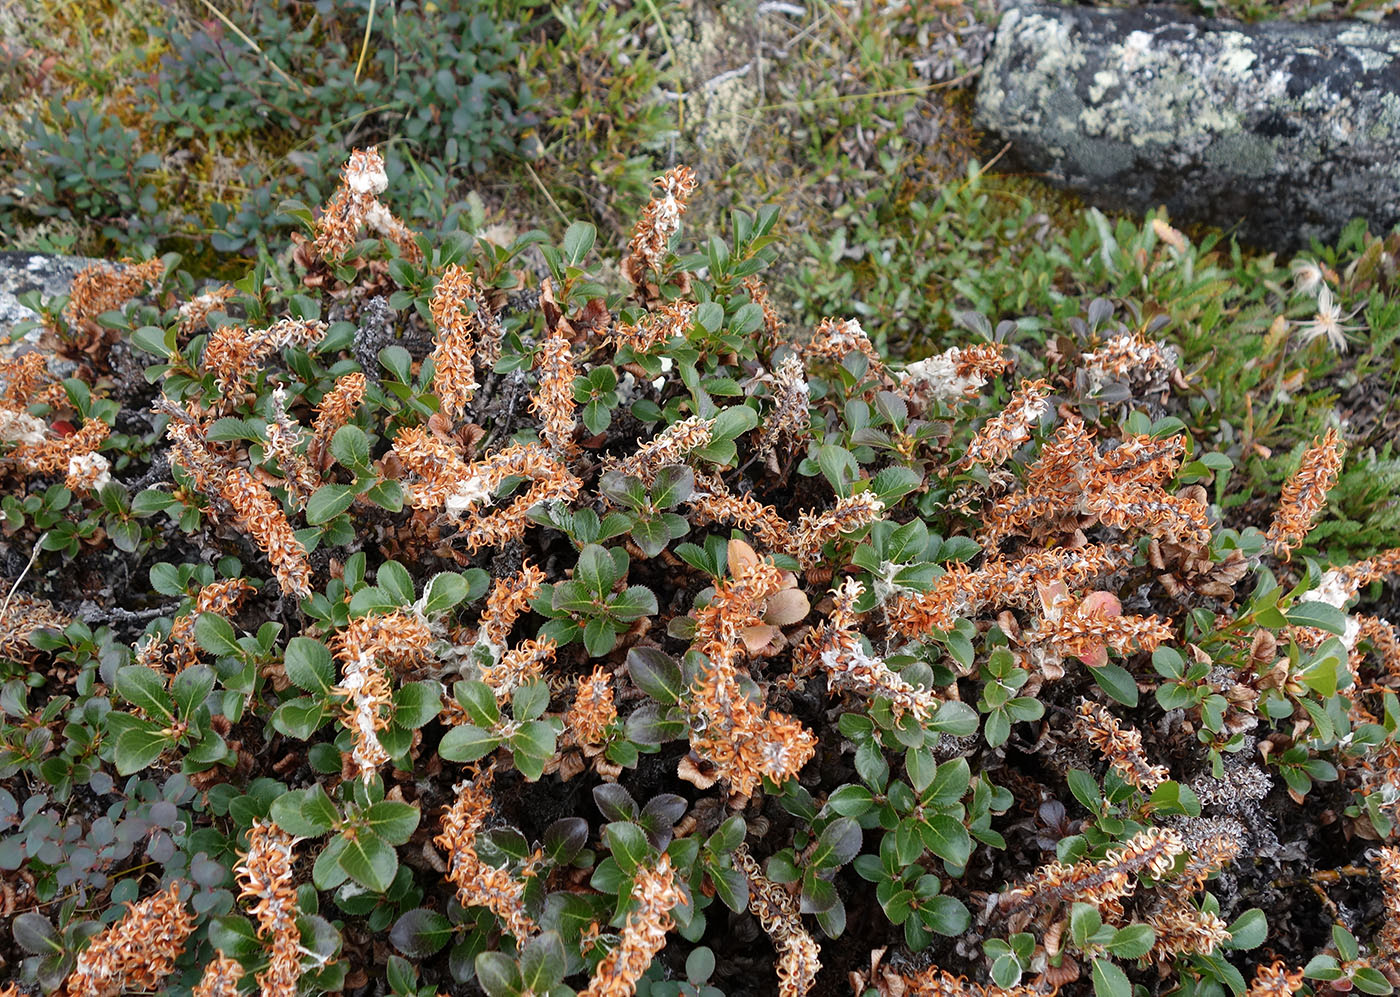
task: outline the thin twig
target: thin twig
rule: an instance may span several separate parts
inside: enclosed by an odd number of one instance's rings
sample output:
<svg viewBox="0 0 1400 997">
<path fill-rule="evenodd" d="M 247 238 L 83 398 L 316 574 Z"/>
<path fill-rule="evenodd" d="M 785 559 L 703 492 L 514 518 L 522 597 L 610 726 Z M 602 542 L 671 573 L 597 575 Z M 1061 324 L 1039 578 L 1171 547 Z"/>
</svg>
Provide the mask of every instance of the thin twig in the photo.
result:
<svg viewBox="0 0 1400 997">
<path fill-rule="evenodd" d="M 655 23 L 664 46 L 670 58 L 672 71 L 677 86 L 681 91 L 681 99 L 676 102 L 677 128 L 678 135 L 684 135 L 684 85 L 680 79 L 680 68 L 675 49 L 664 21 L 658 9 L 653 0 L 643 0 L 643 4 L 649 11 Z"/>
<path fill-rule="evenodd" d="M 286 81 L 290 85 L 298 89 L 306 96 L 311 96 L 310 88 L 294 79 L 268 56 L 255 41 L 251 38 L 209 0 L 201 0 L 205 7 L 220 20 L 239 38 L 267 63 L 269 67 Z"/>
<path fill-rule="evenodd" d="M 367 55 L 368 47 L 376 10 L 377 0 L 370 0 L 368 16 L 356 69 L 354 80 L 358 84 Z"/>
<path fill-rule="evenodd" d="M 569 224 L 569 220 L 540 179 L 531 165 L 526 162 L 525 167 L 531 178 L 564 224 Z"/>
<path fill-rule="evenodd" d="M 36 540 L 27 563 L 11 587 L 0 609 L 0 621 L 6 620 L 10 604 L 14 594 L 25 577 L 36 561 L 38 552 L 43 541 L 47 535 L 47 531 Z"/>
</svg>

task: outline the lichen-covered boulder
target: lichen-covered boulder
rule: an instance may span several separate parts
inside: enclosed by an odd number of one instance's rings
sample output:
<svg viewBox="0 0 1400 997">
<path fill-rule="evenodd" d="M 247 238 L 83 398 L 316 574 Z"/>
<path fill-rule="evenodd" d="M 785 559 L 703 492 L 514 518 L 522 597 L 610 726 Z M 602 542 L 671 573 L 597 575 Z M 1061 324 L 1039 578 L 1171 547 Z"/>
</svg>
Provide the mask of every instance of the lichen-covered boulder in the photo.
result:
<svg viewBox="0 0 1400 997">
<path fill-rule="evenodd" d="M 1286 251 L 1307 246 L 1311 237 L 1332 240 L 1346 223 L 1359 215 L 1381 232 L 1400 222 L 1400 30 L 1359 22 L 1245 24 L 1187 16 L 1161 7 L 1106 10 L 1070 6 L 1024 5 L 1006 11 L 978 86 L 976 125 L 1007 142 L 1020 167 L 1043 174 L 1103 207 L 1141 211 L 1165 204 L 1174 219 L 1215 224 L 1262 248 Z"/>
</svg>

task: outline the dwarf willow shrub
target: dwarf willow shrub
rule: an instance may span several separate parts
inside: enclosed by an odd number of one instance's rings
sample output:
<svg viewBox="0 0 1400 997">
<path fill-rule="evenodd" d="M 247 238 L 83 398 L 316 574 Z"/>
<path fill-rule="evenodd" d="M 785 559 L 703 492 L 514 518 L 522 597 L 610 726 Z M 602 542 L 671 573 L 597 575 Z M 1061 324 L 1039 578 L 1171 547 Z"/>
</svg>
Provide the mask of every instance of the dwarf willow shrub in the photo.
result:
<svg viewBox="0 0 1400 997">
<path fill-rule="evenodd" d="M 1394 629 L 1368 603 L 1400 565 L 1395 549 L 1327 569 L 1298 555 L 1343 466 L 1339 432 L 1305 443 L 1265 529 L 1226 525 L 1208 489 L 1231 462 L 1181 431 L 1174 350 L 1140 332 L 1085 323 L 1075 369 L 1017 379 L 1024 357 L 993 335 L 907 365 L 882 356 L 856 320 L 785 326 L 761 279 L 778 252 L 769 209 L 695 244 L 681 232 L 695 177 L 682 167 L 661 177 L 613 280 L 604 279 L 591 226 L 574 224 L 558 247 L 536 233 L 508 245 L 422 237 L 395 214 L 389 167 L 375 150 L 358 150 L 323 209 L 289 202 L 301 290 L 279 300 L 258 268 L 232 286 L 194 294 L 172 258 L 89 274 L 69 300 L 44 303 L 45 322 L 91 377 L 54 382 L 40 354 L 2 362 L 5 544 L 33 558 L 5 589 L 0 698 L 0 866 L 13 873 L 17 978 L 48 991 L 340 992 L 382 977 L 398 995 L 479 985 L 488 995 L 809 992 L 818 985 L 881 993 L 1046 993 L 1072 985 L 1103 996 L 1290 992 L 1303 984 L 1387 992 L 1400 925 Z M 752 915 L 771 943 L 774 984 L 753 982 L 730 928 Z M 117 379 L 98 343 L 139 350 L 144 384 Z"/>
</svg>

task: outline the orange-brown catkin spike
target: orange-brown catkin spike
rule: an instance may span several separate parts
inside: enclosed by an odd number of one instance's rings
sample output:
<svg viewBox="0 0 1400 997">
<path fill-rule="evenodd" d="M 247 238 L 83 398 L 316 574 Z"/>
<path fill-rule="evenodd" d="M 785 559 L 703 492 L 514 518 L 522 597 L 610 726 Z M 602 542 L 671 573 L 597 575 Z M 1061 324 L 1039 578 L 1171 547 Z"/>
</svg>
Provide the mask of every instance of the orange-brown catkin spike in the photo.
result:
<svg viewBox="0 0 1400 997">
<path fill-rule="evenodd" d="M 442 831 L 433 842 L 445 852 L 448 862 L 447 879 L 457 887 L 457 899 L 465 907 L 483 907 L 494 913 L 509 933 L 521 941 L 537 931 L 537 925 L 524 909 L 524 884 L 504 869 L 491 866 L 480 859 L 476 846 L 477 833 L 491 813 L 491 769 L 484 769 L 471 781 L 465 781 L 456 787 L 457 799 L 442 820 Z"/>
<path fill-rule="evenodd" d="M 238 997 L 238 985 L 244 974 L 244 970 L 240 963 L 225 956 L 220 950 L 206 967 L 200 981 L 192 990 L 192 997 Z"/>
<path fill-rule="evenodd" d="M 1313 521 L 1325 505 L 1327 493 L 1336 482 L 1342 463 L 1344 447 L 1334 427 L 1329 429 L 1322 440 L 1304 453 L 1298 470 L 1284 485 L 1279 506 L 1266 536 L 1279 556 L 1286 557 L 1301 545 L 1311 530 Z"/>
<path fill-rule="evenodd" d="M 736 660 L 742 645 L 741 634 L 745 628 L 761 624 L 761 610 L 766 600 L 782 588 L 782 572 L 769 561 L 751 557 L 739 565 L 731 555 L 732 578 L 717 585 L 710 604 L 697 611 L 694 647 L 706 656 L 708 664 L 700 670 L 690 690 L 687 705 L 693 717 L 692 748 L 715 766 L 720 777 L 728 779 L 737 793 L 750 796 L 765 777 L 780 785 L 795 775 L 815 754 L 816 738 L 795 719 L 764 708 L 746 695 L 739 682 Z"/>
<path fill-rule="evenodd" d="M 631 895 L 635 907 L 628 915 L 618 944 L 598 967 L 588 987 L 580 993 L 580 997 L 630 997 L 635 993 L 637 982 L 646 971 L 655 955 L 665 946 L 666 934 L 675 924 L 669 913 L 684 898 L 677 885 L 668 854 L 663 854 L 654 867 L 639 869 L 635 877 Z"/>
<path fill-rule="evenodd" d="M 962 459 L 953 466 L 952 470 L 965 470 L 976 464 L 995 466 L 1009 459 L 1030 437 L 1032 431 L 1049 409 L 1050 383 L 1044 380 L 1022 381 L 1002 412 L 986 422 L 970 443 Z"/>
<path fill-rule="evenodd" d="M 624 275 L 636 286 L 643 284 L 648 272 L 661 270 L 672 238 L 679 230 L 681 216 L 687 209 L 687 203 L 697 186 L 694 171 L 685 166 L 677 166 L 656 179 L 657 191 L 646 206 L 629 243 L 628 254 L 622 265 Z"/>
<path fill-rule="evenodd" d="M 1259 964 L 1245 997 L 1288 997 L 1300 991 L 1303 985 L 1303 969 L 1289 970 L 1281 959 L 1267 965 Z"/>
<path fill-rule="evenodd" d="M 367 389 L 367 382 L 364 372 L 353 372 L 338 379 L 332 389 L 322 398 L 306 453 L 307 464 L 317 473 L 324 472 L 330 463 L 330 443 L 338 429 L 347 424 L 363 400 Z"/>
<path fill-rule="evenodd" d="M 531 411 L 540 418 L 540 434 L 553 455 L 562 459 L 570 458 L 577 448 L 573 438 L 576 426 L 575 412 L 576 404 L 573 394 L 573 382 L 579 371 L 573 361 L 568 341 L 562 334 L 549 336 L 540 347 L 534 364 L 539 371 L 538 391 L 531 399 Z"/>
<path fill-rule="evenodd" d="M 127 913 L 118 921 L 97 935 L 79 956 L 66 984 L 68 997 L 111 997 L 131 990 L 158 991 L 183 951 L 185 942 L 194 927 L 194 917 L 178 898 L 178 883 L 128 907 Z"/>
<path fill-rule="evenodd" d="M 608 726 L 617 719 L 610 676 L 604 666 L 598 665 L 590 674 L 578 676 L 575 701 L 566 715 L 566 730 L 571 734 L 575 744 L 582 746 L 597 745 L 603 743 Z"/>
<path fill-rule="evenodd" d="M 1102 860 L 1095 862 L 1086 859 L 1072 865 L 1056 862 L 1038 868 L 1019 885 L 999 895 L 998 909 L 1004 914 L 1027 907 L 1054 908 L 1069 901 L 1086 902 L 1099 906 L 1114 902 L 1132 891 L 1137 885 L 1137 873 L 1144 872 L 1156 879 L 1171 869 L 1176 857 L 1186 850 L 1179 832 L 1150 827 L 1108 852 Z"/>
<path fill-rule="evenodd" d="M 259 547 L 267 555 L 283 593 L 303 597 L 310 594 L 312 573 L 305 548 L 297 538 L 284 512 L 265 487 L 243 468 L 229 468 L 220 487 L 220 493 L 233 508 L 241 524 Z"/>
<path fill-rule="evenodd" d="M 477 325 L 476 315 L 467 309 L 468 303 L 473 303 L 476 289 L 472 274 L 461 266 L 453 264 L 448 267 L 434 290 L 429 308 L 437 331 L 433 355 L 433 391 L 439 400 L 442 412 L 453 419 L 465 418 L 467 406 L 479 386 L 476 380 L 473 359 L 476 348 L 474 335 Z"/>
<path fill-rule="evenodd" d="M 487 606 L 481 617 L 478 642 L 483 642 L 495 648 L 504 648 L 508 641 L 514 624 L 538 593 L 545 579 L 544 571 L 527 561 L 522 563 L 520 573 L 496 580 L 487 598 Z"/>
<path fill-rule="evenodd" d="M 300 932 L 296 924 L 298 912 L 293 870 L 294 837 L 270 821 L 255 820 L 248 834 L 248 850 L 234 870 L 241 897 L 253 900 L 250 912 L 258 923 L 258 937 L 271 947 L 267 968 L 255 976 L 263 997 L 296 997 L 301 970 Z"/>
<path fill-rule="evenodd" d="M 170 632 L 169 641 L 172 646 L 168 656 L 173 670 L 179 672 L 197 663 L 199 650 L 194 638 L 195 623 L 202 613 L 209 612 L 225 616 L 235 611 L 246 595 L 255 590 L 243 577 L 216 581 L 199 589 L 191 612 L 175 619 Z"/>
<path fill-rule="evenodd" d="M 1076 731 L 1088 740 L 1109 762 L 1114 771 L 1126 782 L 1149 794 L 1170 778 L 1170 771 L 1164 767 L 1150 764 L 1143 753 L 1141 733 L 1132 727 L 1123 727 L 1107 709 L 1089 700 L 1082 700 L 1075 723 Z"/>
<path fill-rule="evenodd" d="M 143 286 L 158 281 L 164 273 L 164 263 L 158 258 L 135 264 L 129 263 L 120 271 L 108 264 L 93 264 L 78 272 L 73 279 L 69 295 L 69 301 L 63 312 L 65 320 L 72 325 L 119 308 L 138 293 Z"/>
<path fill-rule="evenodd" d="M 214 375 L 216 387 L 227 395 L 232 392 L 279 350 L 291 346 L 309 347 L 323 338 L 328 327 L 325 322 L 303 319 L 283 319 L 264 329 L 250 330 L 241 326 L 223 326 L 211 333 L 201 358 L 202 368 Z"/>
<path fill-rule="evenodd" d="M 804 997 L 811 990 L 821 966 L 819 961 L 820 949 L 813 937 L 802 925 L 797 897 L 764 875 L 759 865 L 742 844 L 734 853 L 735 866 L 749 881 L 749 909 L 759 920 L 778 952 L 777 971 L 779 997 Z"/>
</svg>

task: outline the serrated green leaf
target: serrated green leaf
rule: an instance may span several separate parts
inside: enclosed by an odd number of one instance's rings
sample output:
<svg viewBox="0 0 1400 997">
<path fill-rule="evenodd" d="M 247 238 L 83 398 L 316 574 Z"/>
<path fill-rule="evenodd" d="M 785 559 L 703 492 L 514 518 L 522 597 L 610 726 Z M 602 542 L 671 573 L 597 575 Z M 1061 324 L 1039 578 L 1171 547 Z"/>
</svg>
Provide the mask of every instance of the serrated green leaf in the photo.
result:
<svg viewBox="0 0 1400 997">
<path fill-rule="evenodd" d="M 469 583 L 461 574 L 454 572 L 443 572 L 433 576 L 425 586 L 423 600 L 423 613 L 428 614 L 441 613 L 464 601 L 470 593 Z"/>
<path fill-rule="evenodd" d="M 398 859 L 394 847 L 373 834 L 361 832 L 352 838 L 341 837 L 346 843 L 338 858 L 339 867 L 351 878 L 373 892 L 380 893 L 387 891 L 392 884 L 398 868 Z"/>
<path fill-rule="evenodd" d="M 309 524 L 318 525 L 325 523 L 347 510 L 354 502 L 356 495 L 355 486 L 343 484 L 328 484 L 320 487 L 313 493 L 307 503 L 305 514 L 306 520 Z"/>
<path fill-rule="evenodd" d="M 457 762 L 468 762 L 478 760 L 496 749 L 501 743 L 500 737 L 473 725 L 463 724 L 452 728 L 445 734 L 439 745 L 439 755 L 446 760 Z"/>
<path fill-rule="evenodd" d="M 309 692 L 325 695 L 335 683 L 334 666 L 331 653 L 325 645 L 317 640 L 305 637 L 294 637 L 289 642 L 284 655 L 283 665 L 288 679 L 299 688 Z"/>
<path fill-rule="evenodd" d="M 238 644 L 232 625 L 223 617 L 211 612 L 204 612 L 197 615 L 194 628 L 196 642 L 203 651 L 221 657 L 238 657 L 242 655 L 242 651 Z"/>
<path fill-rule="evenodd" d="M 116 689 L 124 700 L 140 709 L 154 720 L 171 721 L 174 717 L 174 702 L 166 691 L 162 677 L 152 669 L 142 665 L 130 665 L 117 670 Z"/>
<path fill-rule="evenodd" d="M 419 823 L 421 814 L 417 807 L 406 802 L 385 800 L 371 806 L 364 811 L 361 818 L 374 834 L 390 845 L 404 844 L 412 835 Z"/>
</svg>

